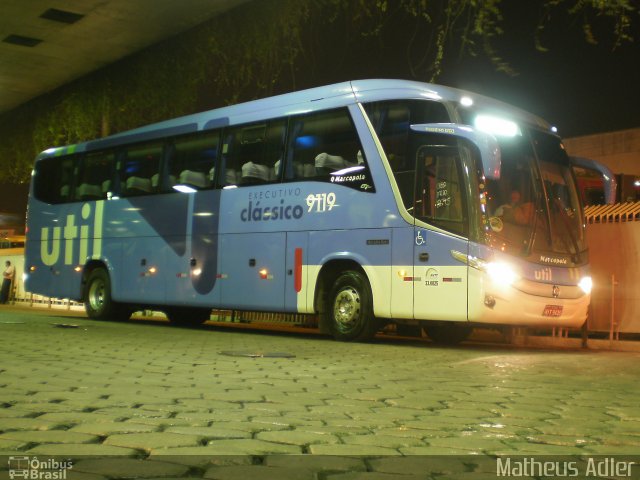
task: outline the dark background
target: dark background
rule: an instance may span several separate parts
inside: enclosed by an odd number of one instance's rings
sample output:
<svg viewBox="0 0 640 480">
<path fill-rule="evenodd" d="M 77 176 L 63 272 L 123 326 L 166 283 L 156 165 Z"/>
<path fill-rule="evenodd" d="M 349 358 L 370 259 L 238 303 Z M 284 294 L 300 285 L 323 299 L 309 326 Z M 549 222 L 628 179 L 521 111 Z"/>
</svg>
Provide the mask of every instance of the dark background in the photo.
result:
<svg viewBox="0 0 640 480">
<path fill-rule="evenodd" d="M 590 44 L 585 39 L 581 18 L 568 15 L 566 11 L 557 8 L 539 35 L 539 42 L 547 51 L 536 49 L 536 30 L 540 23 L 540 2 L 505 1 L 501 3 L 504 33 L 494 40 L 495 53 L 513 70 L 509 74 L 502 71 L 479 49 L 476 55 L 456 53 L 456 42 L 451 42 L 436 83 L 469 90 L 499 99 L 541 116 L 556 126 L 561 137 L 571 137 L 640 127 L 640 93 L 640 43 L 636 40 L 614 47 L 611 20 L 596 17 L 592 24 L 597 44 Z M 416 31 L 406 17 L 398 17 L 386 27 L 382 35 L 374 40 L 361 41 L 359 31 L 350 31 L 338 22 L 323 25 L 321 32 L 317 26 L 307 25 L 303 34 L 308 36 L 308 50 L 296 68 L 294 85 L 282 80 L 274 87 L 273 94 L 347 80 L 363 78 L 398 78 L 424 80 L 425 74 L 412 70 L 408 57 L 420 57 L 420 47 L 429 45 L 428 33 L 423 28 Z M 28 184 L 0 183 L 0 211 L 17 213 L 19 218 L 24 216 Z M 208 95 L 206 85 L 194 112 L 222 106 L 220 93 Z M 412 49 L 407 49 L 412 37 L 415 43 Z M 62 88 L 73 89 L 73 84 Z M 239 101 L 252 99 L 241 97 Z M 0 227 L 7 225 L 4 219 Z"/>
</svg>

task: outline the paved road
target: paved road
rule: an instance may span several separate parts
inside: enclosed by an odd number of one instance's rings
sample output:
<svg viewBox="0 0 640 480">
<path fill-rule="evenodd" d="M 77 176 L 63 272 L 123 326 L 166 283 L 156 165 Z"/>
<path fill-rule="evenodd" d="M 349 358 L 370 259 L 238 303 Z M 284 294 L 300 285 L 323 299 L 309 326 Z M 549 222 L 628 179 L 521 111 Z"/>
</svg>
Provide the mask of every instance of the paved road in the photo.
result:
<svg viewBox="0 0 640 480">
<path fill-rule="evenodd" d="M 158 321 L 97 322 L 63 314 L 4 308 L 0 310 L 0 454 L 45 459 L 59 455 L 74 458 L 68 478 L 116 478 L 311 479 L 332 480 L 414 478 L 496 478 L 496 455 L 566 455 L 585 466 L 604 455 L 632 455 L 640 462 L 640 353 L 521 349 L 472 345 L 444 348 L 425 342 L 382 340 L 369 344 L 344 344 L 316 335 L 233 330 L 206 326 L 200 329 L 179 329 Z M 8 477 L 6 462 L 2 460 L 0 476 Z"/>
</svg>

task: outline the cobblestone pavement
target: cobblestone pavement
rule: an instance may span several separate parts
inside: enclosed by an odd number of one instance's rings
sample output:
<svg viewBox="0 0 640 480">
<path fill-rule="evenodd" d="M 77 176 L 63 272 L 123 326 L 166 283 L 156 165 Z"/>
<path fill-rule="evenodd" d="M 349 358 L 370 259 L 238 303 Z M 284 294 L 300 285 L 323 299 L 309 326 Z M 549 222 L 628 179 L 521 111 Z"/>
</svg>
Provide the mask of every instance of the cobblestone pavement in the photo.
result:
<svg viewBox="0 0 640 480">
<path fill-rule="evenodd" d="M 0 455 L 41 459 L 71 457 L 74 463 L 66 478 L 99 478 L 330 479 L 496 478 L 496 455 L 565 455 L 586 462 L 592 457 L 640 454 L 640 353 L 568 350 L 532 350 L 472 345 L 444 348 L 428 343 L 382 340 L 369 344 L 345 344 L 315 335 L 230 330 L 206 326 L 200 329 L 178 329 L 159 321 L 97 322 L 56 313 L 3 308 L 0 313 Z M 8 478 L 10 471 L 3 460 L 0 477 Z"/>
</svg>

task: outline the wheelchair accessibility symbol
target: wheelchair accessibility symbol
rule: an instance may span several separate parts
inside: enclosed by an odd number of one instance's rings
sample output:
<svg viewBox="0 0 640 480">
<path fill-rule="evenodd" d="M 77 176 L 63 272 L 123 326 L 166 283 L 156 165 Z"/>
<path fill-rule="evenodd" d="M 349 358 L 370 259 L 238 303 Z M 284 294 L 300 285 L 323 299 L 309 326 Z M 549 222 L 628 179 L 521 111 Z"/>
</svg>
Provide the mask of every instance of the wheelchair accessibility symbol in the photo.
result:
<svg viewBox="0 0 640 480">
<path fill-rule="evenodd" d="M 415 239 L 415 244 L 418 246 L 420 246 L 426 243 L 426 239 L 423 236 L 423 232 L 422 230 L 418 230 Z"/>
</svg>

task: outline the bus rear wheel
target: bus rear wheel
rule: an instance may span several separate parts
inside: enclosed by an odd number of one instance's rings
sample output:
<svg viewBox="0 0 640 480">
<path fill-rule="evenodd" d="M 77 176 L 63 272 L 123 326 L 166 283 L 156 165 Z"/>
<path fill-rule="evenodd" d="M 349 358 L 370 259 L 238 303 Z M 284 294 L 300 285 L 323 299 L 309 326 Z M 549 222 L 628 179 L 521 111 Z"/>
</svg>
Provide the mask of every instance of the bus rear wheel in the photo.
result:
<svg viewBox="0 0 640 480">
<path fill-rule="evenodd" d="M 165 309 L 165 313 L 172 324 L 178 326 L 194 327 L 202 324 L 209 320 L 211 313 L 211 309 L 203 308 L 175 307 Z"/>
<path fill-rule="evenodd" d="M 338 276 L 328 297 L 324 312 L 328 324 L 335 339 L 343 341 L 370 341 L 377 331 L 377 324 L 373 315 L 371 288 L 366 277 L 358 271 L 347 271 Z"/>
<path fill-rule="evenodd" d="M 424 326 L 424 329 L 430 339 L 437 344 L 450 345 L 456 345 L 465 340 L 466 340 L 473 330 L 473 328 L 466 325 L 460 325 L 453 323 L 448 324 L 437 324 Z"/>
<path fill-rule="evenodd" d="M 98 268 L 90 272 L 87 280 L 85 289 L 84 300 L 85 310 L 89 318 L 100 320 L 125 320 L 129 318 L 131 314 L 130 310 L 124 305 L 119 304 L 113 301 L 111 295 L 111 284 L 109 274 L 102 268 Z"/>
</svg>

